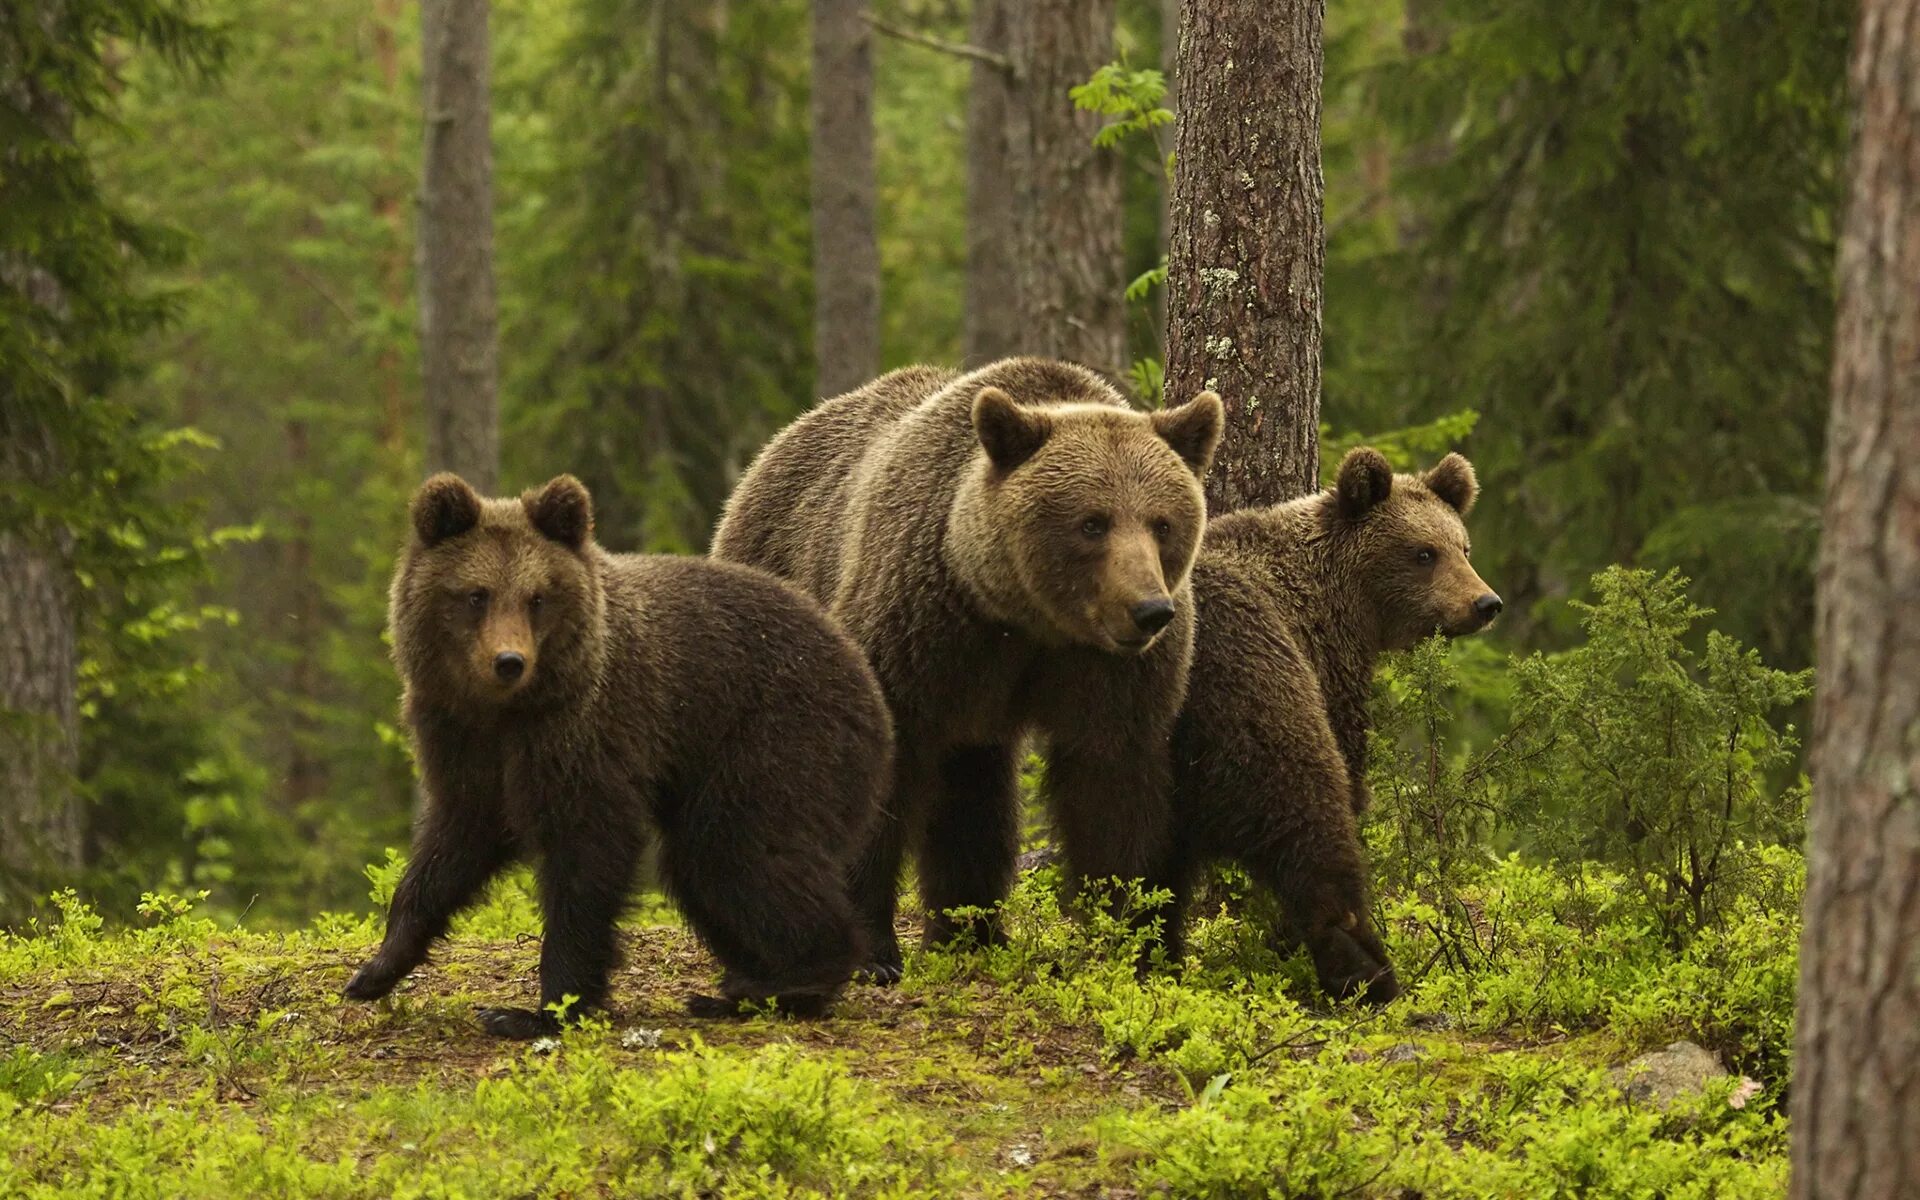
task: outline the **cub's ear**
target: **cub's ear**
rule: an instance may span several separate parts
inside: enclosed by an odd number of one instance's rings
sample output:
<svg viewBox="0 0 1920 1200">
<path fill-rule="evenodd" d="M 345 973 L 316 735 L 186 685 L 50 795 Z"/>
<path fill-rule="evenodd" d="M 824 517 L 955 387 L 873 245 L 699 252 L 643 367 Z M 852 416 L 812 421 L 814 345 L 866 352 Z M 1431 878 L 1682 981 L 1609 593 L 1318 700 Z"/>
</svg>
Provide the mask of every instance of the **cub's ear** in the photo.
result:
<svg viewBox="0 0 1920 1200">
<path fill-rule="evenodd" d="M 1153 413 L 1151 419 L 1156 433 L 1174 449 L 1196 475 L 1204 477 L 1221 439 L 1224 425 L 1224 408 L 1219 396 L 1210 390 L 1200 392 L 1185 404 Z"/>
<path fill-rule="evenodd" d="M 592 502 L 585 486 L 573 475 L 561 475 L 551 480 L 541 488 L 523 493 L 521 500 L 529 519 L 536 529 L 548 538 L 573 549 L 579 549 L 591 538 L 593 530 Z"/>
<path fill-rule="evenodd" d="M 431 546 L 470 531 L 479 521 L 482 503 L 477 493 L 457 474 L 442 472 L 427 479 L 415 493 L 410 505 L 410 520 L 422 545 Z"/>
<path fill-rule="evenodd" d="M 1424 474 L 1423 481 L 1433 493 L 1463 516 L 1467 514 L 1477 498 L 1478 486 L 1475 470 L 1467 459 L 1456 451 L 1448 454 Z"/>
<path fill-rule="evenodd" d="M 1343 457 L 1337 473 L 1335 488 L 1339 512 L 1343 517 L 1354 519 L 1364 515 L 1388 497 L 1392 489 L 1393 475 L 1391 466 L 1380 452 L 1369 447 L 1358 447 L 1351 450 Z"/>
<path fill-rule="evenodd" d="M 1052 431 L 1052 420 L 1044 413 L 1022 408 L 1005 391 L 989 386 L 981 389 L 974 399 L 971 416 L 976 434 L 995 468 L 1002 472 L 1011 471 L 1038 451 Z"/>
</svg>

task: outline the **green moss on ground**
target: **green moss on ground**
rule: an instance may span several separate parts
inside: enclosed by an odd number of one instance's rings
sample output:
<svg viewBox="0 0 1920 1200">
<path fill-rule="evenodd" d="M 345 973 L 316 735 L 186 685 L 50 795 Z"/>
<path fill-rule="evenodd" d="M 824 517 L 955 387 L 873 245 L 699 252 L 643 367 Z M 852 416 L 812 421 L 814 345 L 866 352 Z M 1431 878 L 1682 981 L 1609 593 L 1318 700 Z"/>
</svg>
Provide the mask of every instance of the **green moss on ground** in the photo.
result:
<svg viewBox="0 0 1920 1200">
<path fill-rule="evenodd" d="M 1230 917 L 1200 923 L 1197 959 L 1178 977 L 1133 978 L 1119 924 L 1064 920 L 1043 882 L 1028 882 L 1008 911 L 1014 945 L 987 953 L 915 956 L 900 988 L 854 987 L 830 1021 L 690 1021 L 680 997 L 710 985 L 714 965 L 684 930 L 659 923 L 629 927 L 613 1018 L 532 1047 L 486 1039 L 472 1014 L 478 1004 L 525 1004 L 535 992 L 537 947 L 523 898 L 507 888 L 386 1003 L 351 1005 L 337 991 L 377 938 L 376 922 L 336 916 L 290 934 L 216 928 L 176 901 L 156 900 L 145 928 L 111 931 L 70 901 L 63 922 L 0 943 L 0 1195 L 25 1197 L 1002 1196 L 1772 1196 L 1785 1187 L 1785 1125 L 1772 1111 L 1784 1078 L 1736 1108 L 1730 1080 L 1674 1114 L 1630 1106 L 1610 1087 L 1605 1070 L 1671 1032 L 1639 1016 L 1568 1023 L 1474 1020 L 1472 983 L 1433 977 L 1386 1011 L 1314 1007 L 1298 962 L 1275 958 Z"/>
</svg>

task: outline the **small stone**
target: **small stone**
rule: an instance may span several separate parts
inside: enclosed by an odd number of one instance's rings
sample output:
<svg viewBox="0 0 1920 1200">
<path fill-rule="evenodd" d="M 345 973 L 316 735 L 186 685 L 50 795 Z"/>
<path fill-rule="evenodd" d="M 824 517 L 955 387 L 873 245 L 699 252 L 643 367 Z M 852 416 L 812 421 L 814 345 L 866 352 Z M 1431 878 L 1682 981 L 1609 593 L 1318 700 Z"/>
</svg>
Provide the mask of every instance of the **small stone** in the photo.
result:
<svg viewBox="0 0 1920 1200">
<path fill-rule="evenodd" d="M 1034 1164 L 1035 1157 L 1031 1149 L 1025 1145 L 1017 1144 L 1008 1149 L 1007 1158 L 1014 1165 L 1020 1167 L 1028 1167 Z"/>
<path fill-rule="evenodd" d="M 1610 1072 L 1610 1079 L 1629 1102 L 1648 1104 L 1665 1110 L 1681 1099 L 1700 1093 L 1709 1081 L 1724 1077 L 1729 1073 L 1714 1054 L 1693 1042 L 1679 1040 L 1658 1051 L 1647 1053 Z"/>
<path fill-rule="evenodd" d="M 632 1028 L 623 1033 L 621 1043 L 624 1048 L 633 1049 L 656 1049 L 660 1047 L 663 1029 L 650 1029 Z"/>
<path fill-rule="evenodd" d="M 1374 1057 L 1365 1049 L 1357 1047 L 1349 1050 L 1345 1056 L 1345 1062 L 1352 1064 L 1366 1063 Z"/>
<path fill-rule="evenodd" d="M 1417 1044 L 1409 1042 L 1394 1045 L 1381 1053 L 1380 1058 L 1383 1063 L 1405 1063 L 1417 1061 L 1428 1056 L 1425 1048 Z"/>
</svg>

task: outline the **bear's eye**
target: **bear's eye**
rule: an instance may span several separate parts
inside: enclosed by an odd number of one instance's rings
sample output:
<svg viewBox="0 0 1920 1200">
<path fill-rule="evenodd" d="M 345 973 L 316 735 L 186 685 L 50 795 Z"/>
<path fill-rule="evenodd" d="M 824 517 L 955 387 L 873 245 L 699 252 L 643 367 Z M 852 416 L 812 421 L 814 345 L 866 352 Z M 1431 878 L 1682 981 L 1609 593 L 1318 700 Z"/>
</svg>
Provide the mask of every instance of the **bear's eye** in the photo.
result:
<svg viewBox="0 0 1920 1200">
<path fill-rule="evenodd" d="M 467 599 L 469 606 L 476 610 L 483 610 L 487 605 L 489 594 L 485 589 L 475 589 L 468 594 Z"/>
<path fill-rule="evenodd" d="M 544 597 L 540 594 L 536 593 L 530 596 L 528 603 L 529 610 L 532 612 L 537 612 L 541 609 L 544 602 Z"/>
<path fill-rule="evenodd" d="M 1090 539 L 1097 539 L 1105 536 L 1110 527 L 1109 518 L 1103 515 L 1094 515 L 1085 518 L 1081 524 L 1081 532 Z"/>
<path fill-rule="evenodd" d="M 1155 521 L 1153 525 L 1153 531 L 1156 538 L 1161 541 L 1169 541 L 1173 533 L 1171 522 L 1163 518 Z"/>
<path fill-rule="evenodd" d="M 1423 566 L 1432 566 L 1437 560 L 1437 553 L 1432 547 L 1423 547 L 1416 553 L 1416 561 Z"/>
</svg>

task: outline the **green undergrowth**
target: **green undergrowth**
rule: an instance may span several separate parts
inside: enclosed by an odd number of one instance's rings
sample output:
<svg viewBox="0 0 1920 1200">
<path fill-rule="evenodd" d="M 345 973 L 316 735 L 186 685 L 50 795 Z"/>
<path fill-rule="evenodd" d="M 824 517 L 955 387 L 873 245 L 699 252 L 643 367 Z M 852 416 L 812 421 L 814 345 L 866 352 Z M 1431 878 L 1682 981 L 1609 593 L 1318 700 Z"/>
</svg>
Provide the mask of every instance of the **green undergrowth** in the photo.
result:
<svg viewBox="0 0 1920 1200">
<path fill-rule="evenodd" d="M 1006 946 L 912 955 L 901 987 L 851 989 L 831 1021 L 696 1022 L 681 1015 L 681 995 L 708 984 L 714 966 L 686 933 L 650 910 L 629 926 L 614 1016 L 533 1047 L 486 1040 L 472 1016 L 479 1003 L 523 1003 L 535 988 L 537 922 L 522 880 L 509 880 L 393 998 L 373 1007 L 348 1004 L 336 992 L 379 933 L 374 920 L 334 915 L 284 934 L 215 925 L 180 898 L 150 896 L 139 928 L 109 928 L 73 897 L 60 898 L 59 918 L 0 942 L 0 1195 L 11 1197 L 1008 1196 L 1774 1196 L 1785 1183 L 1784 1091 L 1794 929 L 1757 913 L 1673 952 L 1639 926 L 1615 879 L 1574 880 L 1507 859 L 1469 890 L 1498 966 L 1470 974 L 1423 962 L 1419 913 L 1386 909 L 1408 996 L 1382 1011 L 1320 1002 L 1301 956 L 1273 949 L 1255 921 L 1224 911 L 1196 922 L 1190 960 L 1139 979 L 1129 965 L 1140 942 L 1122 905 L 1070 911 L 1048 870 L 1028 876 L 1006 908 Z M 1703 1041 L 1762 1086 L 1738 1095 L 1731 1077 L 1670 1112 L 1624 1101 L 1608 1069 L 1680 1036 Z M 378 894 L 391 864 L 370 870 Z"/>
</svg>

